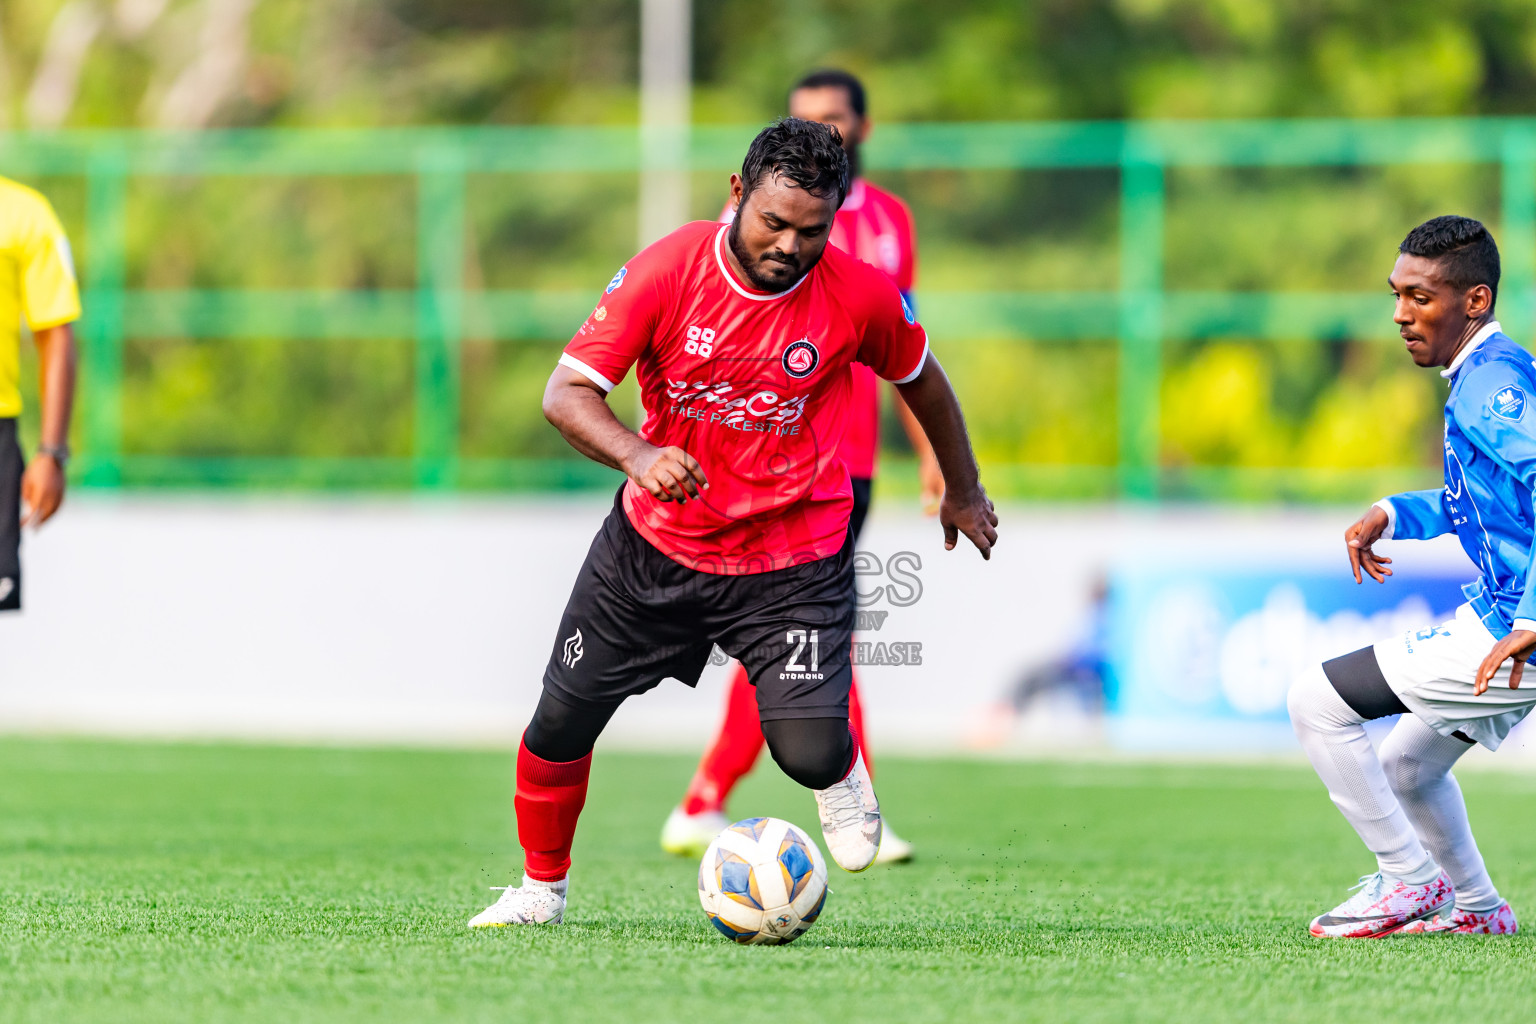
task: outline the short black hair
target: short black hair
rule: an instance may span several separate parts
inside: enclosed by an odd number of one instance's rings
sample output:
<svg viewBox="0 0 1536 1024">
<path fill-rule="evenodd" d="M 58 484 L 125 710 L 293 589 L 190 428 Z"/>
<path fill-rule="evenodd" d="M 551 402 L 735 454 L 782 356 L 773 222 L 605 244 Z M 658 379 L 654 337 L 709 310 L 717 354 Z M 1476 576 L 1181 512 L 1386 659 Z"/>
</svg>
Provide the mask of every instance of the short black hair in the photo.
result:
<svg viewBox="0 0 1536 1024">
<path fill-rule="evenodd" d="M 1414 228 L 1399 246 L 1399 253 L 1433 260 L 1440 265 L 1448 284 L 1462 292 L 1480 284 L 1487 284 L 1496 300 L 1500 276 L 1500 256 L 1492 235 L 1481 222 L 1467 217 L 1448 215 L 1431 219 Z"/>
<path fill-rule="evenodd" d="M 849 165 L 838 129 L 821 123 L 786 117 L 763 129 L 751 143 L 742 167 L 743 201 L 766 175 L 782 176 L 798 187 L 820 198 L 835 198 L 839 208 L 848 193 L 850 181 Z"/>
<path fill-rule="evenodd" d="M 811 72 L 800 79 L 790 90 L 790 95 L 802 89 L 841 88 L 845 90 L 854 113 L 862 119 L 866 114 L 866 92 L 860 80 L 845 70 L 828 68 Z"/>
</svg>

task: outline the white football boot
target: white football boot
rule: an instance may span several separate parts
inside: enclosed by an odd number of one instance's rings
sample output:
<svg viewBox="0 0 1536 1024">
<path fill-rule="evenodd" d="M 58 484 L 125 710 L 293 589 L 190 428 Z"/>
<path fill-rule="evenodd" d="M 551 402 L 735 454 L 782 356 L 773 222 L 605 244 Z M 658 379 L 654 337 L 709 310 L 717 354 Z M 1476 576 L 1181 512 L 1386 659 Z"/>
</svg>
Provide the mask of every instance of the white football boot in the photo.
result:
<svg viewBox="0 0 1536 1024">
<path fill-rule="evenodd" d="M 912 844 L 908 841 L 898 836 L 888 824 L 883 824 L 883 833 L 875 863 L 880 864 L 903 863 L 911 860 L 914 852 Z"/>
<path fill-rule="evenodd" d="M 880 849 L 883 829 L 879 807 L 861 751 L 846 778 L 826 789 L 814 791 L 818 806 L 823 835 L 833 859 L 846 871 L 859 872 L 868 868 L 874 861 Z"/>
<path fill-rule="evenodd" d="M 552 882 L 536 880 L 524 874 L 522 886 L 491 887 L 503 891 L 498 901 L 468 921 L 468 926 L 474 928 L 537 924 L 561 924 L 566 903 L 568 879 Z"/>
<path fill-rule="evenodd" d="M 687 857 L 700 858 L 716 837 L 732 823 L 721 811 L 704 811 L 692 815 L 685 813 L 682 807 L 678 806 L 672 810 L 665 822 L 661 834 L 661 847 L 667 853 Z"/>
<path fill-rule="evenodd" d="M 1431 882 L 1415 886 L 1399 878 L 1387 876 L 1379 872 L 1361 877 L 1352 896 L 1329 912 L 1314 919 L 1309 930 L 1313 936 L 1321 938 L 1378 938 L 1398 932 L 1411 922 L 1434 916 L 1439 910 L 1451 908 L 1454 897 L 1453 884 L 1443 870 Z"/>
</svg>

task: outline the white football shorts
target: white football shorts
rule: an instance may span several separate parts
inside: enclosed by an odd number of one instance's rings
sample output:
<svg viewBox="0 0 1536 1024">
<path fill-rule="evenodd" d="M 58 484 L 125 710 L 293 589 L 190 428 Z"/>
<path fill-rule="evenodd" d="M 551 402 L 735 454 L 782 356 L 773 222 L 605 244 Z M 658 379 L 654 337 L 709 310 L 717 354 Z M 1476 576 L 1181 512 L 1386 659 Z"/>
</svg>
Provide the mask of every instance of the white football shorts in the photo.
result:
<svg viewBox="0 0 1536 1024">
<path fill-rule="evenodd" d="M 1443 736 L 1458 732 L 1494 751 L 1536 703 L 1536 661 L 1527 666 L 1520 689 L 1510 689 L 1509 682 L 1512 662 L 1507 661 L 1480 697 L 1473 694 L 1478 667 L 1497 641 L 1468 603 L 1458 608 L 1453 619 L 1430 628 L 1409 631 L 1374 644 L 1378 664 L 1389 686 L 1410 710 Z"/>
</svg>

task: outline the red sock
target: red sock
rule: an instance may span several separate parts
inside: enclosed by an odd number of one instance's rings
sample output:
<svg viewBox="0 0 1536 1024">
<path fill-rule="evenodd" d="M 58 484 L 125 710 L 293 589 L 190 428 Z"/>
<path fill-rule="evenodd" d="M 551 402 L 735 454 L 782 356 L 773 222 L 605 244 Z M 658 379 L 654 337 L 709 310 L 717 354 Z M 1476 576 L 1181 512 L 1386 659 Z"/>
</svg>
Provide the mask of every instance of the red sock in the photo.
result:
<svg viewBox="0 0 1536 1024">
<path fill-rule="evenodd" d="M 540 759 L 521 744 L 518 753 L 514 802 L 520 842 L 525 851 L 525 873 L 531 878 L 543 881 L 559 881 L 567 876 L 571 862 L 570 853 L 578 819 L 586 799 L 592 754 L 571 762 L 552 762 Z"/>
<path fill-rule="evenodd" d="M 849 715 L 850 729 L 853 734 L 856 744 L 862 753 L 866 767 L 872 779 L 874 772 L 872 757 L 866 739 L 867 735 L 857 679 L 855 674 L 851 682 L 849 698 Z"/>
<path fill-rule="evenodd" d="M 728 796 L 739 780 L 751 771 L 765 743 L 758 712 L 755 687 L 751 685 L 744 667 L 738 665 L 728 689 L 725 717 L 710 748 L 706 751 L 686 792 L 682 807 L 685 814 L 723 810 Z"/>
</svg>

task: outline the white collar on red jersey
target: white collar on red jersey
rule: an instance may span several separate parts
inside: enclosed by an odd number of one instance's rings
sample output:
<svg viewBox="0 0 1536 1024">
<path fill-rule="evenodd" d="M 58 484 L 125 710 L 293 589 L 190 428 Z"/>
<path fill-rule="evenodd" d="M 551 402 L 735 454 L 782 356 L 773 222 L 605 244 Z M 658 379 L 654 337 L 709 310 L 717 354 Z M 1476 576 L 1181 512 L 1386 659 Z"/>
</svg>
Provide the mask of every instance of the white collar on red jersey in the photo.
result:
<svg viewBox="0 0 1536 1024">
<path fill-rule="evenodd" d="M 720 271 L 733 290 L 745 298 L 757 301 L 766 301 L 780 299 L 794 292 L 809 277 L 809 271 L 787 290 L 775 293 L 760 293 L 748 290 L 734 277 L 723 257 L 722 246 L 726 233 L 730 229 L 728 224 L 722 226 L 716 234 L 714 249 L 716 261 Z"/>
</svg>

